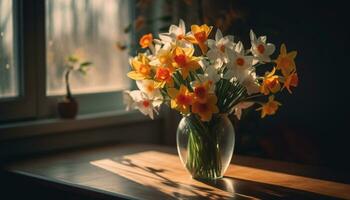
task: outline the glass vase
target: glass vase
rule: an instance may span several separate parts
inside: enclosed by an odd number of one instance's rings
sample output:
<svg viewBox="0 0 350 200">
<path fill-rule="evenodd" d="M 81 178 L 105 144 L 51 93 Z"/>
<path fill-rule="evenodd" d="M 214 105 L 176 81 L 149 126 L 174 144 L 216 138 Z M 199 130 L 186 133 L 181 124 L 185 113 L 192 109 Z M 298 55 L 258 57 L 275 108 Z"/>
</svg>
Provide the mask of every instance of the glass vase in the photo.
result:
<svg viewBox="0 0 350 200">
<path fill-rule="evenodd" d="M 230 163 L 234 149 L 235 139 L 235 134 L 233 126 L 227 115 L 216 115 L 208 122 L 204 122 L 194 115 L 183 116 L 178 126 L 177 133 L 177 147 L 178 153 L 183 164 L 194 179 L 199 179 L 214 180 L 220 178 L 222 178 Z"/>
</svg>

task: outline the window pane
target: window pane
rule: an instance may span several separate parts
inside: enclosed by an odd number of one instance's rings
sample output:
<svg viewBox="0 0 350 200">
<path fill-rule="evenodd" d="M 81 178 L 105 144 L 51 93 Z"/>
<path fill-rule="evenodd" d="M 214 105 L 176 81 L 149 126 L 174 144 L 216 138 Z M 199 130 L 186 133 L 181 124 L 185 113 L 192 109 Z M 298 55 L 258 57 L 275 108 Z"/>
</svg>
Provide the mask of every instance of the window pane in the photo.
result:
<svg viewBox="0 0 350 200">
<path fill-rule="evenodd" d="M 117 41 L 121 41 L 128 42 L 129 38 L 128 34 L 124 34 L 124 30 L 128 25 L 130 21 L 128 0 L 87 0 L 83 1 L 67 0 L 46 0 L 46 44 L 47 48 L 46 53 L 47 61 L 47 95 L 65 94 L 65 87 L 63 79 L 65 60 L 69 54 L 76 54 L 93 63 L 93 67 L 91 67 L 86 76 L 84 76 L 75 71 L 70 78 L 73 94 L 82 93 L 91 93 L 121 90 L 129 87 L 130 83 L 126 76 L 128 69 L 128 51 L 117 49 L 115 45 Z"/>
<path fill-rule="evenodd" d="M 0 98 L 13 97 L 18 96 L 18 71 L 14 62 L 14 42 L 13 17 L 12 0 L 0 0 Z"/>
</svg>

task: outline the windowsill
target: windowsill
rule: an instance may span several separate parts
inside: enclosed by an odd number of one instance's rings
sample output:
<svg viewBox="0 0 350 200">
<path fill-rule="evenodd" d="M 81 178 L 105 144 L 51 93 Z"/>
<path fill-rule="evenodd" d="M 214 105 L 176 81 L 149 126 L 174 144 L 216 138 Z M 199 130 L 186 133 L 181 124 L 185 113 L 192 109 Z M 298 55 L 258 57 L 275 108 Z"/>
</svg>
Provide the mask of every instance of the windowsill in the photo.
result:
<svg viewBox="0 0 350 200">
<path fill-rule="evenodd" d="M 79 115 L 76 119 L 61 119 L 57 118 L 53 119 L 46 119 L 29 121 L 0 125 L 0 141 L 7 140 L 16 139 L 49 134 L 54 133 L 58 133 L 68 131 L 73 131 L 96 128 L 107 126 L 132 123 L 142 121 L 150 121 L 151 119 L 147 117 L 136 111 L 126 112 L 128 111 L 114 111 L 112 112 L 105 112 L 90 114 Z"/>
</svg>

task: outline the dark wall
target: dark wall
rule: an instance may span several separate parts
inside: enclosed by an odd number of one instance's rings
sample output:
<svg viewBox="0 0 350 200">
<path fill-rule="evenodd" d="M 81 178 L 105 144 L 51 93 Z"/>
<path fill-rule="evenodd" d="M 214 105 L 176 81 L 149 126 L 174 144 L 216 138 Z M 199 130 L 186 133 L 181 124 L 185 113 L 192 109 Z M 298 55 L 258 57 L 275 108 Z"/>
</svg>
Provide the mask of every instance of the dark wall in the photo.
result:
<svg viewBox="0 0 350 200">
<path fill-rule="evenodd" d="M 290 161 L 328 166 L 345 169 L 350 166 L 347 162 L 349 150 L 349 136 L 350 132 L 347 125 L 349 109 L 347 102 L 349 91 L 348 87 L 349 57 L 347 49 L 350 48 L 348 27 L 349 13 L 348 6 L 342 1 L 304 1 L 300 0 L 288 1 L 275 0 L 269 1 L 258 1 L 234 0 L 217 1 L 209 0 L 203 2 L 204 16 L 209 24 L 214 25 L 219 18 L 225 19 L 226 13 L 231 10 L 232 24 L 225 30 L 225 34 L 233 34 L 238 39 L 244 41 L 246 48 L 250 47 L 249 40 L 249 30 L 253 29 L 259 35 L 268 35 L 268 41 L 274 43 L 278 48 L 282 42 L 286 43 L 288 50 L 298 50 L 296 61 L 300 84 L 290 96 L 285 90 L 283 95 L 277 96 L 283 105 L 275 116 L 259 119 L 259 114 L 253 110 L 243 117 L 242 121 L 236 124 L 238 144 L 236 149 L 239 153 Z"/>
</svg>

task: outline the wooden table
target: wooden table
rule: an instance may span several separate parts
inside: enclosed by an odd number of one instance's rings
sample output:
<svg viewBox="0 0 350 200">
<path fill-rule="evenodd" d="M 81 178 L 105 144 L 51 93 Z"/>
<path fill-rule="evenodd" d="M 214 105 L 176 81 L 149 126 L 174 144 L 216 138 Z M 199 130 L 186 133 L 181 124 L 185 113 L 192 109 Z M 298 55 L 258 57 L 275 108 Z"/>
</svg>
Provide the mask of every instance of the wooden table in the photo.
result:
<svg viewBox="0 0 350 200">
<path fill-rule="evenodd" d="M 223 179 L 215 181 L 201 181 L 193 180 L 185 170 L 180 161 L 175 148 L 155 145 L 117 145 L 113 146 L 95 148 L 44 156 L 25 161 L 16 162 L 5 167 L 8 172 L 15 175 L 35 180 L 40 183 L 64 191 L 76 191 L 97 199 L 221 199 L 326 199 L 341 198 L 350 199 L 350 184 L 299 175 L 294 173 L 315 175 L 316 170 L 310 167 L 293 164 L 239 156 L 234 156 L 233 161 Z M 271 170 L 271 166 L 278 167 L 278 171 Z M 284 172 L 286 171 L 293 172 L 293 174 Z"/>
</svg>

